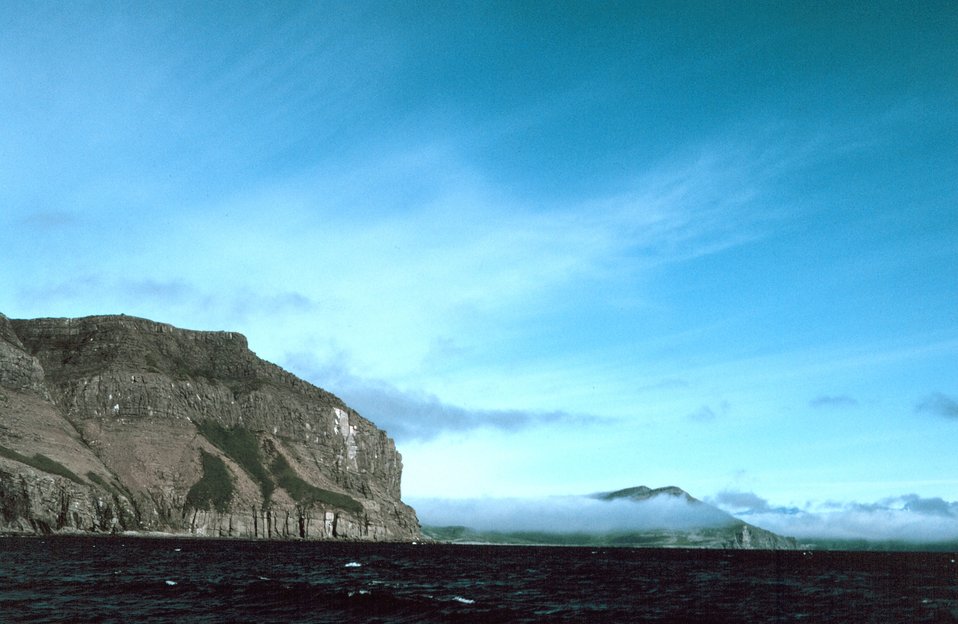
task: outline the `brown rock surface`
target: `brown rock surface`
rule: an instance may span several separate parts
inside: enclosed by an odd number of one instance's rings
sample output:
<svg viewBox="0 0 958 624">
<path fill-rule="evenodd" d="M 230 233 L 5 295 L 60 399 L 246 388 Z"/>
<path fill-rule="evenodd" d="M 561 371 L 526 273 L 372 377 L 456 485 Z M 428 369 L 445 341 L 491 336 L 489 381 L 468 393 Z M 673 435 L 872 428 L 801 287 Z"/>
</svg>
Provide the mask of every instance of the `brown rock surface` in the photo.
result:
<svg viewBox="0 0 958 624">
<path fill-rule="evenodd" d="M 390 438 L 334 396 L 257 357 L 238 333 L 189 331 L 131 316 L 102 316 L 73 319 L 10 320 L 0 314 L 0 532 L 80 531 L 157 531 L 218 536 L 407 540 L 421 536 L 414 511 L 400 501 L 401 458 Z"/>
</svg>

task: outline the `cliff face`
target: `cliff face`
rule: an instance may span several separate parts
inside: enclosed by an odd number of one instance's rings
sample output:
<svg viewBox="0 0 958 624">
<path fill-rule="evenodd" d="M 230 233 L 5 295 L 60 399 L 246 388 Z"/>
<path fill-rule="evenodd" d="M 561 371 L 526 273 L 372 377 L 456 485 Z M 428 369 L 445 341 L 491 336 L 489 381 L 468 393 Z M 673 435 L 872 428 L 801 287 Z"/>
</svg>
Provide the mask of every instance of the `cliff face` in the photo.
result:
<svg viewBox="0 0 958 624">
<path fill-rule="evenodd" d="M 419 538 L 419 526 L 414 511 L 400 501 L 401 458 L 391 439 L 338 398 L 255 356 L 240 333 L 190 331 L 134 317 L 106 316 L 71 319 L 10 320 L 0 314 L 0 532 L 87 531 L 165 531 L 214 536 L 402 540 Z"/>
</svg>

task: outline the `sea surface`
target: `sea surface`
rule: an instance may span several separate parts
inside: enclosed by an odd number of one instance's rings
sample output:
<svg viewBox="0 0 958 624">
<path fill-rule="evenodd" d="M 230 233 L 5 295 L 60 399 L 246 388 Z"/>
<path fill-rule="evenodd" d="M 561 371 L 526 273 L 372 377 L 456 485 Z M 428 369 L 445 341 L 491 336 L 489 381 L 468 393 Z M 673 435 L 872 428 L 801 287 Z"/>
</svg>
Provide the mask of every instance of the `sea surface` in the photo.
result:
<svg viewBox="0 0 958 624">
<path fill-rule="evenodd" d="M 0 622 L 605 622 L 873 622 L 877 623 L 958 622 L 958 567 L 955 553 L 811 552 L 724 551 L 603 548 L 286 542 L 126 537 L 48 537 L 40 538 L 0 538 Z"/>
</svg>

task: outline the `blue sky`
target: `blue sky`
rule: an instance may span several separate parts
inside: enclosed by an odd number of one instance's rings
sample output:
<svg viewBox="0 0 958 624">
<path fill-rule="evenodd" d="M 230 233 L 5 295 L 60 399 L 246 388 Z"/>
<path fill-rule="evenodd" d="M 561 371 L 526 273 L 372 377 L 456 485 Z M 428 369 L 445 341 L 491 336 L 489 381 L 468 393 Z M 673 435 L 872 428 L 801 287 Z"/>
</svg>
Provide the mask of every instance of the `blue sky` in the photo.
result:
<svg viewBox="0 0 958 624">
<path fill-rule="evenodd" d="M 907 502 L 941 500 L 958 517 L 958 217 L 958 7 L 953 3 L 524 2 L 520 3 L 37 3 L 6 5 L 0 27 L 0 311 L 12 317 L 127 313 L 191 328 L 241 330 L 257 353 L 338 394 L 395 437 L 405 462 L 406 498 L 534 497 L 673 484 L 733 509 L 732 501 L 762 502 L 744 511 L 850 509 L 885 501 L 901 512 L 934 508 Z"/>
</svg>

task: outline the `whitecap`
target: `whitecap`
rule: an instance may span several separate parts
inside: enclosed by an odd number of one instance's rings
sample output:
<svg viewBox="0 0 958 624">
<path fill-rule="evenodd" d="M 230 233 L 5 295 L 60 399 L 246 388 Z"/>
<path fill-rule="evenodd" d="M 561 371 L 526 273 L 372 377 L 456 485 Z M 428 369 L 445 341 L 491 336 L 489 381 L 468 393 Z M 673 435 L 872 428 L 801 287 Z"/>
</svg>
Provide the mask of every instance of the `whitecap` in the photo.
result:
<svg viewBox="0 0 958 624">
<path fill-rule="evenodd" d="M 177 582 L 172 580 L 167 580 L 166 579 L 165 584 L 169 586 L 173 586 L 177 585 Z"/>
<path fill-rule="evenodd" d="M 452 600 L 455 601 L 459 602 L 463 604 L 474 604 L 475 600 L 468 599 L 457 595 L 452 597 Z"/>
<path fill-rule="evenodd" d="M 349 568 L 357 568 L 362 567 L 362 564 L 358 562 L 352 561 L 345 564 L 344 567 Z"/>
</svg>

